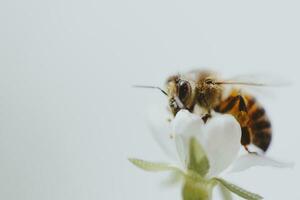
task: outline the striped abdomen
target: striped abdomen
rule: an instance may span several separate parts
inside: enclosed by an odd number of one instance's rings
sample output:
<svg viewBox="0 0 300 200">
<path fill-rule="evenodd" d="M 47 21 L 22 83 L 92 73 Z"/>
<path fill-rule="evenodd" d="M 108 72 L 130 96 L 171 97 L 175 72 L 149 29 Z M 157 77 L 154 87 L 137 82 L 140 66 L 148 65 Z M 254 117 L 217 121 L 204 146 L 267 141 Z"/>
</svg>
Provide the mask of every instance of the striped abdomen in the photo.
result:
<svg viewBox="0 0 300 200">
<path fill-rule="evenodd" d="M 232 94 L 218 105 L 215 109 L 216 112 L 232 114 L 237 120 L 240 124 L 242 129 L 242 135 L 241 142 L 245 147 L 249 144 L 252 143 L 264 151 L 266 151 L 270 144 L 272 136 L 271 124 L 269 120 L 263 107 L 257 102 L 255 98 L 249 95 L 238 95 L 237 91 L 233 91 Z"/>
</svg>

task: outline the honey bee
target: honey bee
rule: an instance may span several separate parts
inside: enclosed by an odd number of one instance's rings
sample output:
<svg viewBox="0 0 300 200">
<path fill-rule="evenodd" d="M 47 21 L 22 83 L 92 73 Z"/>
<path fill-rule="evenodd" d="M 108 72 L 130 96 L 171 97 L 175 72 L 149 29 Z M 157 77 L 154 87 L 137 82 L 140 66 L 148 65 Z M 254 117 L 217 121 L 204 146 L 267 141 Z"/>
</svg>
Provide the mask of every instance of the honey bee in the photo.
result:
<svg viewBox="0 0 300 200">
<path fill-rule="evenodd" d="M 193 71 L 185 75 L 177 75 L 169 77 L 166 82 L 166 90 L 165 94 L 168 96 L 170 109 L 174 116 L 181 109 L 186 109 L 194 113 L 196 112 L 196 108 L 201 108 L 202 118 L 205 122 L 211 117 L 212 110 L 214 112 L 232 114 L 239 123 L 241 127 L 241 143 L 249 153 L 253 153 L 248 149 L 248 145 L 253 144 L 265 152 L 266 152 L 271 142 L 272 136 L 271 123 L 264 109 L 254 96 L 244 93 L 237 87 L 232 87 L 229 92 L 226 92 L 225 85 L 245 85 L 262 86 L 265 84 L 247 82 L 229 81 L 225 81 L 220 79 L 215 72 L 202 70 L 196 70 L 198 71 Z"/>
<path fill-rule="evenodd" d="M 244 92 L 237 86 L 241 85 L 260 86 L 265 86 L 265 84 L 252 82 L 228 81 L 220 79 L 217 73 L 207 70 L 195 70 L 183 75 L 180 74 L 169 77 L 166 82 L 166 91 L 158 87 L 148 86 L 138 86 L 136 87 L 150 88 L 154 88 L 158 89 L 168 97 L 169 108 L 173 115 L 175 116 L 178 111 L 182 109 L 186 109 L 193 113 L 200 114 L 205 123 L 211 116 L 211 113 L 214 112 L 230 114 L 235 117 L 241 127 L 241 143 L 247 152 L 252 153 L 256 153 L 249 150 L 248 145 L 253 144 L 264 152 L 266 152 L 271 142 L 272 134 L 271 124 L 265 110 L 253 95 Z M 232 85 L 235 86 L 228 89 L 225 85 Z"/>
</svg>

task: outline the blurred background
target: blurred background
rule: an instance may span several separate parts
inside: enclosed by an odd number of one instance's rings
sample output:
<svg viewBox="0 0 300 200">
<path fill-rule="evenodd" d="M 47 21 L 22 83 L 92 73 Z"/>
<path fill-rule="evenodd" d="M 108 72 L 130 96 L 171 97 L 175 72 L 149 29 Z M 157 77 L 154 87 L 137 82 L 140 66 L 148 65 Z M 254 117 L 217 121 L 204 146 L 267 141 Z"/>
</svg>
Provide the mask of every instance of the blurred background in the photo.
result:
<svg viewBox="0 0 300 200">
<path fill-rule="evenodd" d="M 132 0 L 87 0 L 83 1 L 59 0 L 45 1 L 31 0 L 1 0 L 0 5 L 0 184 L 0 199 L 11 200 L 49 200 L 150 199 L 180 199 L 180 187 L 164 187 L 162 182 L 166 176 L 162 174 L 154 174 L 146 173 L 134 167 L 127 161 L 127 157 L 136 157 L 158 161 L 167 159 L 151 136 L 146 120 L 147 105 L 166 100 L 158 91 L 132 89 L 133 84 L 159 85 L 163 86 L 165 79 L 172 74 L 202 67 L 210 68 L 230 76 L 242 74 L 272 74 L 294 83 L 290 87 L 276 88 L 259 98 L 268 111 L 273 123 L 274 131 L 274 139 L 268 155 L 286 161 L 292 161 L 296 163 L 295 169 L 253 168 L 245 172 L 228 175 L 227 179 L 251 191 L 257 192 L 267 199 L 300 199 L 300 192 L 298 188 L 300 174 L 299 139 L 299 83 L 300 52 L 299 1 L 293 0 L 234 0 L 206 1 L 154 0 L 150 1 Z"/>
</svg>

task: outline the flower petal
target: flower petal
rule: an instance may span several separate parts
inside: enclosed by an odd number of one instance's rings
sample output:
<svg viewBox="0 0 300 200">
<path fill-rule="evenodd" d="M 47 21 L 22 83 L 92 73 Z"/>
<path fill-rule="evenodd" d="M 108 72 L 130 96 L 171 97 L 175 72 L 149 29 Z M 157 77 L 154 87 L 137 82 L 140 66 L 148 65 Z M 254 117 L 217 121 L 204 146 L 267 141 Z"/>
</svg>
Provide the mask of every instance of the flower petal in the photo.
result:
<svg viewBox="0 0 300 200">
<path fill-rule="evenodd" d="M 278 161 L 264 155 L 248 154 L 247 154 L 239 157 L 232 165 L 229 170 L 229 172 L 239 172 L 250 168 L 256 166 L 264 166 L 280 168 L 292 168 L 294 165 L 294 163 Z"/>
<path fill-rule="evenodd" d="M 169 111 L 168 112 L 166 104 L 157 104 L 149 107 L 147 114 L 148 122 L 153 137 L 167 156 L 171 157 L 171 159 L 177 159 L 177 153 L 174 140 L 172 137 L 172 132 L 171 123 L 170 121 L 173 117 Z"/>
<path fill-rule="evenodd" d="M 189 142 L 191 137 L 195 137 L 203 147 L 209 160 L 210 168 L 208 176 L 214 176 L 218 174 L 228 167 L 237 157 L 241 146 L 240 143 L 241 133 L 241 129 L 239 123 L 230 115 L 215 115 L 205 123 L 199 115 L 193 114 L 186 110 L 182 110 L 177 113 L 175 118 L 172 122 L 172 127 L 176 137 L 181 137 L 185 146 L 184 151 L 184 155 L 188 155 L 188 148 Z M 182 151 L 182 147 L 178 150 Z"/>
<path fill-rule="evenodd" d="M 184 143 L 183 137 L 180 135 L 176 135 L 175 140 L 176 147 L 178 158 L 180 161 L 183 168 L 186 168 L 188 160 L 188 153 L 186 149 L 186 145 Z"/>
<path fill-rule="evenodd" d="M 181 135 L 186 138 L 190 138 L 190 137 L 198 135 L 204 125 L 204 123 L 201 117 L 195 114 L 190 113 L 188 110 L 181 109 L 176 115 L 176 116 L 172 122 L 172 126 L 173 132 L 177 135 Z"/>
<path fill-rule="evenodd" d="M 204 124 L 202 118 L 197 115 L 193 114 L 186 110 L 181 109 L 176 115 L 174 119 L 171 124 L 173 132 L 176 142 L 176 148 L 180 159 L 182 164 L 185 165 L 182 167 L 186 168 L 187 166 L 189 147 L 190 138 L 199 135 L 202 129 Z"/>
<path fill-rule="evenodd" d="M 206 123 L 205 127 L 204 132 L 198 135 L 198 138 L 206 152 L 210 163 L 210 168 L 208 176 L 211 177 L 217 175 L 227 168 L 237 157 L 239 153 L 241 146 L 240 142 L 241 136 L 241 129 L 239 124 L 233 116 L 229 115 L 215 115 Z"/>
</svg>

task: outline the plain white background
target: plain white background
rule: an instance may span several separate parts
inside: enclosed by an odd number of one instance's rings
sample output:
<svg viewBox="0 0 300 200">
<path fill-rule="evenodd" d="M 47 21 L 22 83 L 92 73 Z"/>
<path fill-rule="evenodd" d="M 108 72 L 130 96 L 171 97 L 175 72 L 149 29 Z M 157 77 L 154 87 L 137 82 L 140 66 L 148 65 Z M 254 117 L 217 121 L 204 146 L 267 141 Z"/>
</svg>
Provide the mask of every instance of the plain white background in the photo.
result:
<svg viewBox="0 0 300 200">
<path fill-rule="evenodd" d="M 131 165 L 126 158 L 132 156 L 152 160 L 165 160 L 166 158 L 153 139 L 146 123 L 146 108 L 149 104 L 165 100 L 158 91 L 132 89 L 131 84 L 149 84 L 162 86 L 167 76 L 174 73 L 187 71 L 194 68 L 211 67 L 228 75 L 255 73 L 274 74 L 293 82 L 291 87 L 274 89 L 260 99 L 267 109 L 272 120 L 274 129 L 274 137 L 273 144 L 268 154 L 273 157 L 297 163 L 293 170 L 281 170 L 269 168 L 254 168 L 239 174 L 228 175 L 227 179 L 261 195 L 268 199 L 300 199 L 299 182 L 300 177 L 299 156 L 299 92 L 300 84 L 298 80 L 300 63 L 299 55 L 300 51 L 299 1 L 287 0 L 235 0 L 207 1 L 153 0 L 149 1 L 133 0 L 87 0 L 83 1 L 59 0 L 46 1 L 34 0 L 1 0 L 0 7 L 0 199 L 7 200 L 94 200 L 105 199 L 109 200 L 128 199 L 180 199 L 180 187 L 170 188 L 163 186 L 164 174 L 152 174 L 141 171 Z"/>
</svg>

